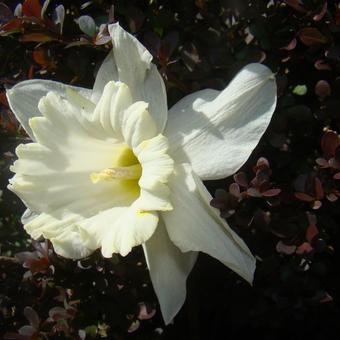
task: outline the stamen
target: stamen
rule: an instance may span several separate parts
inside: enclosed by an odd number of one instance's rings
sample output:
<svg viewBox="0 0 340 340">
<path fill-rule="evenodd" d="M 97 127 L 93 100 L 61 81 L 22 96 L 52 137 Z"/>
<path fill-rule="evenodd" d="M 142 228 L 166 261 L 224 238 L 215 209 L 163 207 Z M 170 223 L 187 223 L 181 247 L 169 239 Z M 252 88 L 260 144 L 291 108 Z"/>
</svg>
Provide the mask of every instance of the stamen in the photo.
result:
<svg viewBox="0 0 340 340">
<path fill-rule="evenodd" d="M 95 184 L 101 181 L 120 180 L 136 180 L 140 178 L 142 173 L 142 168 L 140 164 L 134 164 L 134 165 L 123 167 L 119 167 L 109 168 L 105 169 L 100 172 L 95 172 L 90 174 L 91 181 Z"/>
</svg>

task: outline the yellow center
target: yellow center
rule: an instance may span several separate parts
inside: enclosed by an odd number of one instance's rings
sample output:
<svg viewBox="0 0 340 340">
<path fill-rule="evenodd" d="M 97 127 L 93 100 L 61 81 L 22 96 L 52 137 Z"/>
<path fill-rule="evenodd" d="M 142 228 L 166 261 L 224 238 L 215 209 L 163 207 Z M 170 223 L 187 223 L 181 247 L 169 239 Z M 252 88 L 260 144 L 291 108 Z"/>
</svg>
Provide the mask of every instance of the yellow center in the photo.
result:
<svg viewBox="0 0 340 340">
<path fill-rule="evenodd" d="M 140 178 L 142 171 L 140 164 L 136 164 L 130 166 L 109 168 L 105 169 L 98 173 L 93 173 L 90 175 L 91 179 L 94 184 L 102 180 L 113 180 L 117 179 L 126 180 L 137 180 Z"/>
<path fill-rule="evenodd" d="M 112 163 L 112 167 L 106 168 L 98 172 L 94 172 L 90 174 L 91 181 L 95 184 L 102 181 L 122 180 L 135 181 L 137 186 L 137 182 L 141 176 L 142 172 L 142 168 L 138 160 L 129 147 L 125 145 L 119 145 L 114 153 L 114 158 Z"/>
</svg>

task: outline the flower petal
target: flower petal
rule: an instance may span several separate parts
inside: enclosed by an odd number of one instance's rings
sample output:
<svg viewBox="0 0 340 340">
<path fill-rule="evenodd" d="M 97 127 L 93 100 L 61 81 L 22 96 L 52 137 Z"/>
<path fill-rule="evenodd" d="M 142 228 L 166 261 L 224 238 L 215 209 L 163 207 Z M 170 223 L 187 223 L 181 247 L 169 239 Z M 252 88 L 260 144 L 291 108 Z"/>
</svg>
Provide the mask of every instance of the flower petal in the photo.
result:
<svg viewBox="0 0 340 340">
<path fill-rule="evenodd" d="M 122 134 L 121 127 L 124 116 L 125 111 L 132 103 L 132 98 L 130 90 L 126 84 L 119 82 L 110 81 L 104 86 L 103 93 L 93 113 L 93 120 L 100 122 L 103 129 L 109 134 L 114 133 L 117 139 L 122 140 Z"/>
<path fill-rule="evenodd" d="M 30 210 L 31 209 L 27 208 L 21 217 L 21 223 L 24 225 L 28 223 L 38 216 L 39 214 Z"/>
<path fill-rule="evenodd" d="M 52 243 L 55 251 L 58 255 L 74 259 L 82 258 L 88 256 L 93 251 L 87 247 L 81 240 L 75 222 L 81 219 L 81 216 L 71 213 L 63 214 L 63 218 L 59 219 L 50 214 L 42 213 L 24 225 L 25 230 L 35 239 L 38 239 L 42 236 L 49 239 Z M 61 213 L 56 211 L 55 215 L 57 216 Z"/>
<path fill-rule="evenodd" d="M 219 94 L 215 91 L 209 90 L 199 91 L 184 98 L 172 107 L 170 111 L 167 125 L 164 133 L 168 138 L 172 149 L 171 154 L 176 162 L 190 162 L 194 170 L 203 180 L 223 178 L 235 173 L 244 163 L 248 158 L 268 126 L 276 105 L 276 85 L 274 76 L 268 68 L 260 64 L 249 64 L 240 71 L 225 90 Z"/>
<path fill-rule="evenodd" d="M 41 114 L 38 109 L 38 104 L 40 99 L 45 96 L 48 92 L 53 91 L 64 97 L 66 96 L 66 89 L 72 89 L 84 97 L 90 99 L 92 91 L 88 89 L 66 85 L 58 82 L 46 80 L 35 79 L 21 82 L 16 85 L 6 92 L 7 98 L 11 109 L 16 117 L 33 141 L 34 137 L 28 123 L 29 119 L 36 116 L 40 116 Z"/>
<path fill-rule="evenodd" d="M 146 212 L 139 209 L 138 200 L 129 207 L 117 207 L 106 210 L 90 218 L 79 223 L 81 237 L 88 248 L 96 249 L 101 246 L 103 257 L 111 257 L 113 253 L 119 253 L 123 256 L 127 255 L 134 246 L 140 245 L 148 240 L 154 232 L 158 223 L 158 216 L 157 212 Z"/>
<path fill-rule="evenodd" d="M 151 238 L 143 244 L 143 247 L 153 286 L 158 299 L 165 324 L 169 324 L 180 309 L 184 303 L 186 296 L 186 281 L 188 276 L 196 261 L 198 252 L 190 252 L 182 253 L 170 240 L 162 221 L 160 221 L 159 225 Z"/>
<path fill-rule="evenodd" d="M 91 173 L 100 171 L 118 165 L 127 147 L 114 143 L 108 138 L 104 140 L 95 138 L 84 128 L 82 120 L 82 111 L 74 111 L 73 106 L 52 92 L 41 100 L 39 106 L 44 116 L 32 118 L 30 122 L 35 137 L 39 143 L 32 143 L 18 146 L 16 152 L 19 158 L 10 169 L 17 174 L 10 181 L 9 189 L 15 192 L 25 203 L 30 209 L 38 213 L 43 212 L 52 214 L 56 210 L 62 207 L 68 211 L 72 205 L 73 212 L 88 217 L 90 213 L 95 213 L 113 206 L 128 205 L 138 197 L 138 188 L 137 181 L 107 181 L 93 184 L 90 177 Z M 120 195 L 112 194 L 121 191 Z M 77 202 L 77 206 L 71 204 Z M 105 134 L 101 137 L 105 139 Z"/>
<path fill-rule="evenodd" d="M 154 120 L 160 132 L 162 132 L 166 123 L 167 117 L 167 104 L 166 93 L 164 83 L 158 71 L 156 66 L 151 63 L 152 59 L 152 55 L 147 50 L 137 39 L 128 33 L 117 23 L 109 26 L 109 31 L 112 38 L 113 50 L 106 58 L 99 69 L 94 86 L 92 100 L 96 103 L 101 96 L 105 85 L 110 81 L 120 81 L 126 84 L 131 90 L 133 101 L 146 101 L 149 105 L 149 111 Z"/>
<path fill-rule="evenodd" d="M 169 197 L 170 195 L 170 191 L 167 185 L 168 178 L 172 174 L 174 167 L 174 163 L 167 153 L 168 149 L 167 139 L 162 134 L 158 134 L 156 137 L 145 140 L 134 149 L 134 152 L 138 159 L 143 169 L 141 178 L 140 178 L 138 183 L 141 189 L 140 199 L 141 197 L 140 209 L 147 211 L 154 210 L 163 211 L 172 210 L 172 206 Z"/>
<path fill-rule="evenodd" d="M 189 165 L 179 165 L 175 167 L 175 173 L 169 182 L 169 186 L 172 192 L 171 199 L 174 209 L 173 211 L 166 212 L 162 212 L 161 215 L 165 223 L 170 238 L 174 243 L 182 252 L 193 251 L 202 251 L 219 260 L 246 280 L 251 283 L 253 279 L 253 275 L 255 268 L 255 260 L 245 243 L 230 228 L 218 215 L 217 210 L 209 206 L 210 195 L 199 178 L 192 172 Z"/>
<path fill-rule="evenodd" d="M 160 183 L 167 183 L 169 177 L 173 170 L 174 163 L 167 153 L 168 149 L 168 143 L 167 138 L 160 134 L 155 137 L 144 141 L 137 146 L 134 150 L 137 157 L 143 168 L 143 172 L 139 182 L 140 187 L 144 189 L 152 189 L 155 184 Z"/>
<path fill-rule="evenodd" d="M 157 128 L 154 121 L 148 111 L 148 104 L 144 102 L 140 101 L 134 103 L 126 110 L 122 116 L 121 129 L 124 140 L 130 147 L 134 148 L 144 141 L 153 138 L 157 133 Z"/>
</svg>

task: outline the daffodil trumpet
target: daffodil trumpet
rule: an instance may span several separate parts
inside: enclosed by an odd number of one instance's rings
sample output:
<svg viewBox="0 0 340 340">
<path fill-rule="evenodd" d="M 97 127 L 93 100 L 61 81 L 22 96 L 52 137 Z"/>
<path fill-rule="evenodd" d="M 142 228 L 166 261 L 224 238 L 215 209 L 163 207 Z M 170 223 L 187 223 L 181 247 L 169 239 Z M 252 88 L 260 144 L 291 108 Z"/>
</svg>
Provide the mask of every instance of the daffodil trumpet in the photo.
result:
<svg viewBox="0 0 340 340">
<path fill-rule="evenodd" d="M 43 237 L 51 241 L 57 254 L 72 259 L 84 258 L 100 247 L 103 257 L 111 257 L 114 252 L 126 256 L 134 246 L 142 245 L 153 284 L 165 323 L 169 323 L 181 308 L 186 298 L 186 280 L 197 259 L 198 252 L 203 252 L 215 258 L 251 283 L 255 268 L 255 260 L 248 247 L 209 204 L 211 197 L 202 181 L 227 177 L 237 171 L 248 158 L 268 126 L 276 104 L 276 83 L 272 72 L 262 64 L 251 64 L 244 67 L 223 91 L 207 89 L 186 96 L 168 111 L 164 83 L 152 60 L 152 56 L 140 42 L 117 23 L 109 26 L 113 49 L 98 71 L 93 90 L 79 88 L 48 80 L 30 80 L 19 83 L 7 92 L 10 107 L 32 140 L 32 143 L 19 145 L 16 150 L 18 158 L 10 169 L 15 173 L 8 187 L 19 196 L 28 208 L 22 219 L 26 231 L 35 239 Z"/>
</svg>

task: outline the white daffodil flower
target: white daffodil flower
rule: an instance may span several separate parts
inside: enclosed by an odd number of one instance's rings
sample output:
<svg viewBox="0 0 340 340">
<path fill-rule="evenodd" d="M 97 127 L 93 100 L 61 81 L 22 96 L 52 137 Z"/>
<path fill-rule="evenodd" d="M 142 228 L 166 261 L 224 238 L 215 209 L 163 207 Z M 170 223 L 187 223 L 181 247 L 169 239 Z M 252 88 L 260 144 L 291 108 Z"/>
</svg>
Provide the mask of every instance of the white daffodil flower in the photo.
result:
<svg viewBox="0 0 340 340">
<path fill-rule="evenodd" d="M 30 80 L 19 83 L 7 92 L 10 107 L 34 143 L 19 145 L 16 151 L 18 159 L 10 169 L 16 174 L 10 181 L 9 189 L 15 192 L 28 208 L 22 219 L 26 230 L 35 240 L 42 236 L 51 241 L 57 254 L 68 258 L 79 259 L 100 248 L 104 257 L 111 257 L 113 253 L 128 254 L 134 246 L 143 245 L 154 289 L 158 297 L 164 320 L 169 324 L 183 304 L 186 294 L 186 280 L 195 262 L 199 251 L 206 253 L 217 259 L 251 283 L 255 267 L 255 260 L 247 246 L 209 204 L 211 197 L 201 181 L 226 177 L 234 173 L 247 159 L 267 128 L 276 104 L 276 85 L 272 71 L 260 64 L 251 64 L 242 69 L 223 92 L 209 89 L 196 92 L 182 99 L 168 111 L 164 83 L 146 48 L 117 24 L 113 24 L 108 27 L 114 47 L 100 68 L 92 91 L 46 80 Z"/>
</svg>

